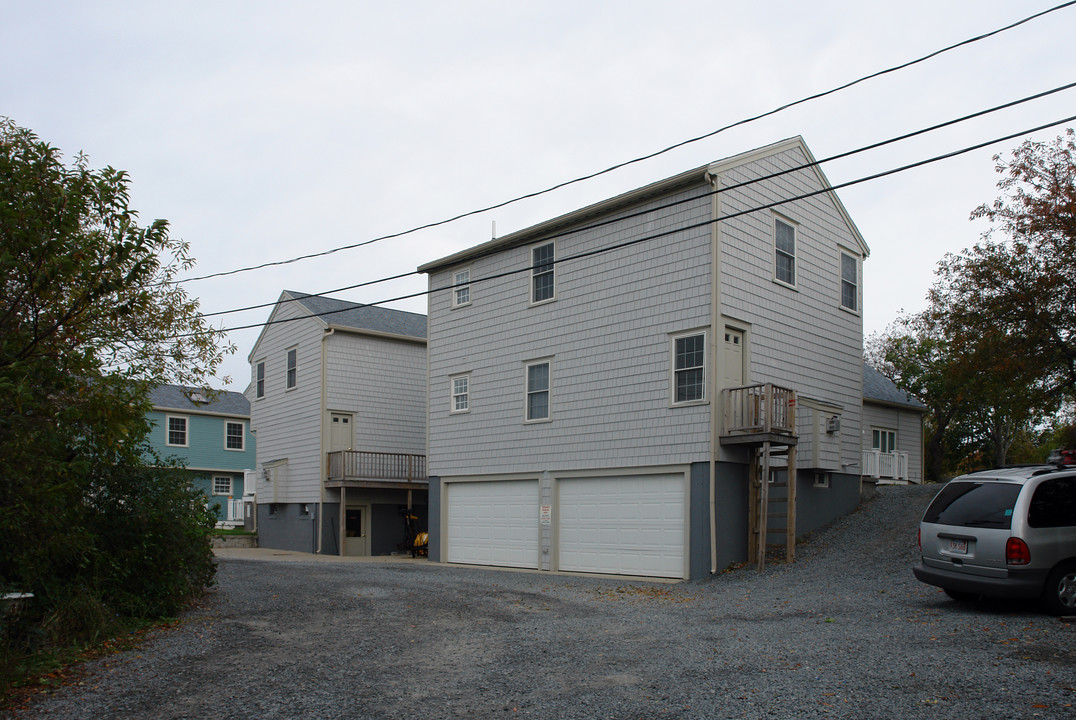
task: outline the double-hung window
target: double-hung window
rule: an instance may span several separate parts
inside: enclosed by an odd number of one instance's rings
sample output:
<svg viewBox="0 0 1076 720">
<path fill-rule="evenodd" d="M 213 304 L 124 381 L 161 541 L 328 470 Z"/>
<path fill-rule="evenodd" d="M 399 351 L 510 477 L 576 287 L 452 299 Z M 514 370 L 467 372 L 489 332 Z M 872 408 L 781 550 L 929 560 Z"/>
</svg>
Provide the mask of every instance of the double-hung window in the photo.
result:
<svg viewBox="0 0 1076 720">
<path fill-rule="evenodd" d="M 297 381 L 297 348 L 292 348 L 287 350 L 286 359 L 286 389 L 291 389 L 296 387 Z"/>
<path fill-rule="evenodd" d="M 255 398 L 263 398 L 265 394 L 265 361 L 261 361 L 256 364 L 255 371 L 255 383 L 256 389 Z"/>
<path fill-rule="evenodd" d="M 551 365 L 549 361 L 539 361 L 526 364 L 526 421 L 543 421 L 551 419 L 550 411 Z"/>
<path fill-rule="evenodd" d="M 555 299 L 555 244 L 551 242 L 531 248 L 532 272 L 532 303 L 537 304 Z"/>
<path fill-rule="evenodd" d="M 169 446 L 188 447 L 188 419 L 184 417 L 169 416 L 167 419 L 167 439 L 166 444 Z"/>
<path fill-rule="evenodd" d="M 774 277 L 778 281 L 794 287 L 796 283 L 796 230 L 793 225 L 777 217 L 774 217 L 774 238 L 775 260 Z"/>
<path fill-rule="evenodd" d="M 232 422 L 228 421 L 225 426 L 225 448 L 228 450 L 244 450 L 245 444 L 245 426 L 243 422 Z"/>
<path fill-rule="evenodd" d="M 452 387 L 451 408 L 451 413 L 463 413 L 469 411 L 469 375 L 462 375 L 451 378 Z"/>
<path fill-rule="evenodd" d="M 469 305 L 471 301 L 470 292 L 470 270 L 468 268 L 454 272 L 453 284 L 452 307 L 457 307 Z"/>
<path fill-rule="evenodd" d="M 673 393 L 674 403 L 687 403 L 705 400 L 705 356 L 706 334 L 702 332 L 697 332 L 673 337 Z"/>
<path fill-rule="evenodd" d="M 840 255 L 841 289 L 841 307 L 854 312 L 858 311 L 858 262 L 856 257 L 842 251 Z"/>
</svg>

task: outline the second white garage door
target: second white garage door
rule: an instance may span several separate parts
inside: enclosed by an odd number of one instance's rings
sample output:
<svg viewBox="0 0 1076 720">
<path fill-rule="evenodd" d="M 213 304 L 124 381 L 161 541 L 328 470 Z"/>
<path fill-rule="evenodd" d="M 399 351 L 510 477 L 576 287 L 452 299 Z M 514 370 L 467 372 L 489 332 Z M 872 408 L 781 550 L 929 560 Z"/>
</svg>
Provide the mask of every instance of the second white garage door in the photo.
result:
<svg viewBox="0 0 1076 720">
<path fill-rule="evenodd" d="M 614 477 L 562 479 L 558 481 L 558 565 L 561 570 L 660 577 L 684 578 L 685 538 L 685 476 L 676 474 Z"/>
<path fill-rule="evenodd" d="M 447 562 L 530 568 L 537 568 L 539 555 L 539 501 L 537 479 L 520 481 L 458 482 L 447 484 Z"/>
</svg>

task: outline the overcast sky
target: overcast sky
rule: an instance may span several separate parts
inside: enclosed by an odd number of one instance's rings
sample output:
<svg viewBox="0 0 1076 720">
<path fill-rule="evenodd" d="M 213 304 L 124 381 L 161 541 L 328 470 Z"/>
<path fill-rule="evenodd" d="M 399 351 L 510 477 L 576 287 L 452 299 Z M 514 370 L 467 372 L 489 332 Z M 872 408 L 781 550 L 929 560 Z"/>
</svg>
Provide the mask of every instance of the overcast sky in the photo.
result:
<svg viewBox="0 0 1076 720">
<path fill-rule="evenodd" d="M 258 2 L 65 2 L 0 0 L 0 111 L 73 157 L 81 149 L 95 168 L 110 165 L 131 173 L 133 206 L 144 220 L 169 219 L 173 235 L 188 241 L 200 275 L 326 250 L 437 221 L 545 188 L 655 151 L 993 30 L 1059 4 L 1061 0 L 905 0 L 901 2 L 556 1 Z M 283 289 L 315 293 L 392 275 L 490 239 L 494 220 L 498 236 L 694 167 L 799 134 L 819 159 L 1076 81 L 1076 5 L 942 56 L 570 187 L 455 223 L 313 260 L 187 284 L 207 313 L 274 301 Z M 902 311 L 919 311 L 941 256 L 975 244 L 986 226 L 968 219 L 972 208 L 997 196 L 993 154 L 1010 152 L 1020 140 L 1010 140 L 951 160 L 837 191 L 872 250 L 864 265 L 864 324 L 867 335 L 883 330 Z M 1076 91 L 1071 90 L 823 168 L 833 185 L 1075 115 Z M 241 392 L 249 382 L 248 356 L 259 330 L 231 332 L 239 351 L 226 360 L 223 372 Z M 335 295 L 369 303 L 426 289 L 425 275 Z M 227 327 L 263 322 L 269 309 L 215 317 Z M 396 308 L 425 313 L 424 297 L 392 304 Z M 1061 126 L 1025 136 L 1047 141 L 1064 131 Z"/>
</svg>

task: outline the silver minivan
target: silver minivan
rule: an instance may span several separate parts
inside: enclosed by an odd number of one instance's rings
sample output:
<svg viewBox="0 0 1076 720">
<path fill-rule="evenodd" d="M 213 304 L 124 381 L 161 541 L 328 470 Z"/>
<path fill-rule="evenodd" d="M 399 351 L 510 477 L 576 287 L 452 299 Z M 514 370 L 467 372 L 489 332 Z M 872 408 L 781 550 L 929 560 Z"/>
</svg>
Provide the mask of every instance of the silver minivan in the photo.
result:
<svg viewBox="0 0 1076 720">
<path fill-rule="evenodd" d="M 1059 615 L 1076 614 L 1076 469 L 1051 466 L 1032 466 L 979 472 L 957 477 L 945 485 L 928 506 L 919 528 L 920 563 L 912 569 L 919 581 L 942 588 L 953 599 L 965 601 L 980 597 L 1040 599 L 1046 612 Z"/>
</svg>

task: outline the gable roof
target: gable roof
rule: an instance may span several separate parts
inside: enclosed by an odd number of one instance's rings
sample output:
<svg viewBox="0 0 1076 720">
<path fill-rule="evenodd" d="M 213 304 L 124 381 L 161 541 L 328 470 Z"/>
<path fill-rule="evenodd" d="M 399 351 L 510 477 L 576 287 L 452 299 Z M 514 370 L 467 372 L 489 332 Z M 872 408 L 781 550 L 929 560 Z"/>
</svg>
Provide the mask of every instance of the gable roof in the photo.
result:
<svg viewBox="0 0 1076 720">
<path fill-rule="evenodd" d="M 753 150 L 710 163 L 568 213 L 419 266 L 417 271 L 426 273 L 531 242 L 570 226 L 589 221 L 652 197 L 666 194 L 690 185 L 711 182 L 713 177 L 735 167 L 794 148 L 800 149 L 809 163 L 817 163 L 801 136 L 796 136 Z M 825 192 L 847 224 L 864 257 L 869 256 L 869 249 L 860 232 L 819 166 L 812 164 L 807 170 L 814 173 Z"/>
<path fill-rule="evenodd" d="M 215 391 L 207 392 L 201 388 L 166 384 L 158 386 L 150 391 L 150 400 L 155 410 L 167 409 L 195 413 L 210 413 L 250 418 L 250 402 L 242 393 L 231 391 Z M 198 401 L 200 397 L 205 398 L 205 402 Z"/>
<path fill-rule="evenodd" d="M 921 402 L 897 387 L 892 381 L 870 365 L 864 361 L 863 366 L 863 401 L 905 408 L 921 412 L 926 412 L 926 406 Z"/>
<path fill-rule="evenodd" d="M 294 291 L 285 291 L 284 295 L 288 295 L 328 326 L 423 339 L 427 338 L 427 319 L 425 315 L 320 296 Z"/>
</svg>

